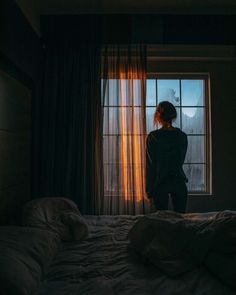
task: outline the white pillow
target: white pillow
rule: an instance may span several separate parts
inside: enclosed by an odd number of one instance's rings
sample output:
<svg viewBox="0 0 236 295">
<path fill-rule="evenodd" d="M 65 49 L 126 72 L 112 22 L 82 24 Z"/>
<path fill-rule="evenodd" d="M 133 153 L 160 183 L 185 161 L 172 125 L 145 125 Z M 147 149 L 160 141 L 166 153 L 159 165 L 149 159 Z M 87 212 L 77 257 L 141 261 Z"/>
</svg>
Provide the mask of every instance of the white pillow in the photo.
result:
<svg viewBox="0 0 236 295">
<path fill-rule="evenodd" d="M 49 230 L 58 234 L 63 241 L 67 241 L 80 240 L 86 237 L 88 233 L 88 228 L 86 223 L 79 211 L 76 204 L 72 201 L 65 198 L 53 197 L 51 198 L 42 198 L 33 200 L 27 203 L 24 208 L 23 213 L 23 225 L 43 229 Z"/>
</svg>

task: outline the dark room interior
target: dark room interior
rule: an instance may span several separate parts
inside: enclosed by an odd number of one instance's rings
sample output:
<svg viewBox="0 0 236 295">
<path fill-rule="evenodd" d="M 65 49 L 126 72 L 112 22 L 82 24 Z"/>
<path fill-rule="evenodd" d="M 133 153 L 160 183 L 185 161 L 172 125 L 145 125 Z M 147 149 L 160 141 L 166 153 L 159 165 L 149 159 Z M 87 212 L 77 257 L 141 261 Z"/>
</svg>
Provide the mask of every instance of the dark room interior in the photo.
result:
<svg viewBox="0 0 236 295">
<path fill-rule="evenodd" d="M 236 141 L 235 137 L 236 119 L 236 4 L 234 0 L 147 1 L 69 0 L 65 1 L 43 0 L 0 0 L 0 249 L 4 254 L 0 261 L 0 295 L 89 294 L 184 294 L 212 294 L 227 295 L 236 294 L 236 195 L 235 191 Z M 158 104 L 166 100 L 173 102 L 178 115 L 173 125 L 187 134 L 188 148 L 183 166 L 188 191 L 186 213 L 175 209 L 175 203 L 169 191 L 167 209 L 154 211 L 145 192 L 146 146 L 148 133 L 154 132 L 153 117 Z"/>
</svg>

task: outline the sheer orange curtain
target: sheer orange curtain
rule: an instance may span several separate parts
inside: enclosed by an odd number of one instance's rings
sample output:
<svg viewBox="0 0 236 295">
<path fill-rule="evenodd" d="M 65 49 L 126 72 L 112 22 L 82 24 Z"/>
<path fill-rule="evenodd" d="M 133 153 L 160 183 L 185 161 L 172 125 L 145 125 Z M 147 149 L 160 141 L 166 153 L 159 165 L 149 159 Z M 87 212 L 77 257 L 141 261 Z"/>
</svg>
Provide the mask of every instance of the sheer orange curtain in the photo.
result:
<svg viewBox="0 0 236 295">
<path fill-rule="evenodd" d="M 145 197 L 145 149 L 146 127 L 145 108 L 146 86 L 146 48 L 142 45 L 125 45 L 121 46 L 107 46 L 103 52 L 102 81 L 103 113 L 103 153 L 104 175 L 104 197 L 101 211 L 105 214 L 141 214 L 149 212 L 149 205 Z"/>
</svg>

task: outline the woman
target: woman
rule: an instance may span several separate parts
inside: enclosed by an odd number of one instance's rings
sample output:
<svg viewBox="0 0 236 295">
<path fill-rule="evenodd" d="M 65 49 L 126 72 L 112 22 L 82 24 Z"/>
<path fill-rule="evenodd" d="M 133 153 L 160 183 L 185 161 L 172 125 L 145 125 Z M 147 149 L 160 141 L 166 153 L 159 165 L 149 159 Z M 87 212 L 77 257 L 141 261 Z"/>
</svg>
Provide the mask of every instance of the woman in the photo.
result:
<svg viewBox="0 0 236 295">
<path fill-rule="evenodd" d="M 174 210 L 178 212 L 185 212 L 187 200 L 187 191 L 186 182 L 188 181 L 182 167 L 184 162 L 188 144 L 187 139 L 187 135 L 178 128 L 174 128 L 172 125 L 172 121 L 178 116 L 175 107 L 169 101 L 162 101 L 157 107 L 154 117 L 154 123 L 155 127 L 159 123 L 162 127 L 150 133 L 147 138 L 146 145 L 146 192 L 149 199 L 154 202 L 155 208 L 158 210 L 168 210 L 169 195 L 171 196 Z"/>
</svg>

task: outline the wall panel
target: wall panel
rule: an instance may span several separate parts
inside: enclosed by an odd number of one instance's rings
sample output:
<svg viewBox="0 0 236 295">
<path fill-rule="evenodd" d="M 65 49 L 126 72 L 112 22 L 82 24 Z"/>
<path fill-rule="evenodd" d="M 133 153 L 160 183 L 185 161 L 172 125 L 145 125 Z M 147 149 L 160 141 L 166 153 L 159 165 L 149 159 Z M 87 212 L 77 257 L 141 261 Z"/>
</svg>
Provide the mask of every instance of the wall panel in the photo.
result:
<svg viewBox="0 0 236 295">
<path fill-rule="evenodd" d="M 21 214 L 21 207 L 26 201 L 30 199 L 30 129 L 31 107 L 31 91 L 25 86 L 2 71 L 0 71 L 0 221 L 2 224 L 7 223 L 13 223 L 18 222 Z"/>
</svg>

